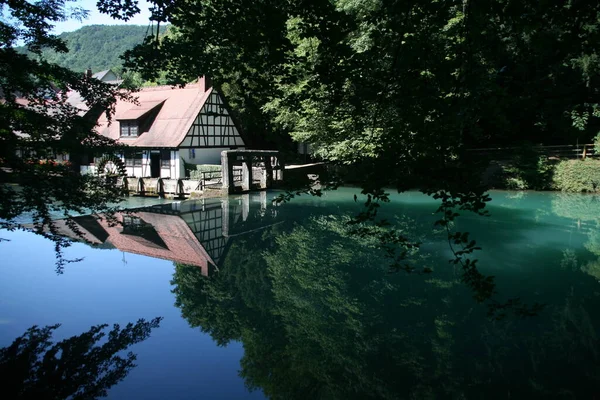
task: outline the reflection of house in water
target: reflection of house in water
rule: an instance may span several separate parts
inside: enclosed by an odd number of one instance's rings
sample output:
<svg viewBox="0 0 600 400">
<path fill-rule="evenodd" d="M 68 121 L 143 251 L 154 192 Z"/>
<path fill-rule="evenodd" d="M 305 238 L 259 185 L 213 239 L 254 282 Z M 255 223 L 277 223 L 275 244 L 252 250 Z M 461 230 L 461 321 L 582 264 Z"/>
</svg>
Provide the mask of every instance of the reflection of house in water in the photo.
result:
<svg viewBox="0 0 600 400">
<path fill-rule="evenodd" d="M 220 267 L 229 247 L 236 236 L 267 227 L 277 222 L 278 209 L 271 207 L 267 208 L 267 196 L 266 191 L 223 198 L 193 200 L 140 208 L 127 213 L 116 214 L 118 224 L 109 224 L 106 219 L 98 220 L 91 216 L 75 217 L 74 219 L 85 240 L 98 247 L 113 247 L 125 252 L 139 254 L 200 267 L 204 275 L 208 275 L 211 270 Z M 62 221 L 60 231 L 73 238 L 74 234 Z"/>
</svg>

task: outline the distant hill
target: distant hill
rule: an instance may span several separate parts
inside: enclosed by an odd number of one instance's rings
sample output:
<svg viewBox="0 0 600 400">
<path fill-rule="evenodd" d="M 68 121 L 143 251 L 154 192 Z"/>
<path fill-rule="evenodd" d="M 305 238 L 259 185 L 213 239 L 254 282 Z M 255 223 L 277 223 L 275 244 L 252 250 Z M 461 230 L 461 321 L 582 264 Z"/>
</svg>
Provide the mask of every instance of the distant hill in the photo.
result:
<svg viewBox="0 0 600 400">
<path fill-rule="evenodd" d="M 122 61 L 119 56 L 136 45 L 142 42 L 146 34 L 151 34 L 146 26 L 132 25 L 89 25 L 72 32 L 66 32 L 59 35 L 67 44 L 69 53 L 59 53 L 49 50 L 43 51 L 43 56 L 46 60 L 78 72 L 84 72 L 89 66 L 95 72 L 122 66 Z M 166 33 L 166 27 L 161 26 L 161 34 Z"/>
</svg>

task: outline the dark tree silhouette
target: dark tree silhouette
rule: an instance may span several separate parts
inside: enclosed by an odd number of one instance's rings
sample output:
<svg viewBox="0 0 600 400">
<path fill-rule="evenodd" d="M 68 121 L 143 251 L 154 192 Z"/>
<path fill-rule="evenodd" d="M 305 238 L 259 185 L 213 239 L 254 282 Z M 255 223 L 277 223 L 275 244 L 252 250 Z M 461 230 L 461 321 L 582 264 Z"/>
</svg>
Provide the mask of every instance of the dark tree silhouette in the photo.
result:
<svg viewBox="0 0 600 400">
<path fill-rule="evenodd" d="M 162 317 L 158 317 L 148 321 L 141 319 L 135 323 L 128 323 L 123 329 L 117 324 L 107 333 L 107 324 L 93 326 L 86 332 L 55 343 L 51 339 L 53 333 L 61 324 L 42 327 L 34 326 L 30 328 L 10 345 L 0 350 L 0 380 L 5 398 L 16 399 L 20 398 L 57 399 L 92 399 L 106 396 L 109 388 L 122 381 L 135 365 L 136 355 L 131 352 L 121 354 L 132 345 L 148 339 L 153 328 L 158 328 Z"/>
</svg>

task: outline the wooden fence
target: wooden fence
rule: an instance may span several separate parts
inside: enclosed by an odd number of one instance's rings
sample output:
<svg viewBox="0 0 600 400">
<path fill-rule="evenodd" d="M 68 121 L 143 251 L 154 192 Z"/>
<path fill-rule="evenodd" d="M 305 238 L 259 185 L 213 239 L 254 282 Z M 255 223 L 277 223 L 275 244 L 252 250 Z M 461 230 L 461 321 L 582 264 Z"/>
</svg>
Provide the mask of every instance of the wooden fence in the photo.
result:
<svg viewBox="0 0 600 400">
<path fill-rule="evenodd" d="M 561 159 L 583 159 L 596 156 L 593 144 L 581 144 L 579 145 L 565 145 L 543 146 L 535 146 L 527 149 L 535 152 L 540 155 L 544 155 L 550 158 Z M 496 160 L 499 161 L 511 159 L 515 156 L 515 154 L 525 149 L 521 147 L 504 147 L 502 148 L 487 148 L 469 149 L 468 152 L 474 155 Z"/>
</svg>

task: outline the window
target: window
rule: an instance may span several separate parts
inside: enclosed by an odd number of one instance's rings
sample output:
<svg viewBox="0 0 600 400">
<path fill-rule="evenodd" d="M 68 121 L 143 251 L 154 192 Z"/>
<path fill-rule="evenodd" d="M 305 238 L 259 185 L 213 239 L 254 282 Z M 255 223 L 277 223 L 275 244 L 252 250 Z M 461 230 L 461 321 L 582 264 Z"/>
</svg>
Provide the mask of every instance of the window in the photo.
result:
<svg viewBox="0 0 600 400">
<path fill-rule="evenodd" d="M 22 148 L 17 151 L 19 152 L 18 154 L 19 156 L 25 158 L 29 158 L 33 156 L 34 155 L 31 150 L 32 149 L 26 148 Z"/>
<path fill-rule="evenodd" d="M 168 150 L 161 150 L 161 168 L 170 168 L 171 164 L 170 163 L 170 151 Z"/>
<path fill-rule="evenodd" d="M 133 240 L 134 240 L 145 247 L 168 249 L 168 247 L 156 230 L 153 225 L 150 224 L 138 217 L 134 216 L 123 216 L 123 225 L 122 234 L 131 235 Z"/>
<path fill-rule="evenodd" d="M 123 226 L 126 227 L 131 227 L 135 229 L 136 228 L 141 227 L 145 225 L 144 221 L 139 218 L 140 217 L 128 216 L 123 216 Z"/>
<path fill-rule="evenodd" d="M 195 157 L 195 149 L 191 148 L 189 150 L 189 159 L 194 159 Z"/>
<path fill-rule="evenodd" d="M 121 138 L 122 137 L 137 137 L 138 135 L 138 125 L 136 120 L 131 120 L 127 121 L 120 121 Z"/>
<path fill-rule="evenodd" d="M 81 165 L 88 165 L 92 163 L 93 161 L 93 155 L 89 153 L 83 153 L 81 156 Z"/>
<path fill-rule="evenodd" d="M 136 153 L 131 153 L 126 155 L 125 162 L 125 166 L 127 167 L 131 167 L 142 166 L 142 152 L 134 152 Z"/>
</svg>

